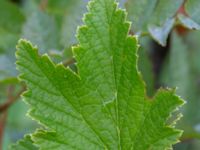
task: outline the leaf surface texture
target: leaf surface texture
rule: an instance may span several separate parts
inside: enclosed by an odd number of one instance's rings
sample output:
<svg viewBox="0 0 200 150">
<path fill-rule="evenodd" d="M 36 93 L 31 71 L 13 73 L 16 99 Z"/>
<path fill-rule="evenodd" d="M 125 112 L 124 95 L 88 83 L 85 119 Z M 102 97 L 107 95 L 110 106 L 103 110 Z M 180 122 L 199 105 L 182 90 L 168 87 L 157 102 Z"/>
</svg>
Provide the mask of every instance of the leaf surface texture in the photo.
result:
<svg viewBox="0 0 200 150">
<path fill-rule="evenodd" d="M 96 149 L 119 150 L 132 150 L 162 149 L 171 148 L 172 144 L 176 143 L 181 134 L 181 131 L 174 129 L 174 122 L 166 123 L 171 113 L 184 102 L 178 98 L 173 90 L 159 90 L 153 99 L 147 98 L 144 84 L 137 69 L 137 52 L 138 46 L 136 37 L 128 36 L 130 23 L 126 21 L 126 13 L 122 10 L 118 8 L 114 0 L 92 0 L 88 6 L 88 12 L 84 18 L 84 25 L 79 28 L 77 37 L 80 44 L 72 49 L 77 62 L 78 74 L 60 64 L 54 64 L 47 55 L 39 56 L 38 49 L 25 40 L 20 40 L 17 49 L 17 67 L 21 74 L 19 78 L 27 83 L 28 90 L 24 95 L 26 101 L 31 107 L 30 116 L 46 127 L 46 130 L 36 131 L 32 136 L 34 142 L 43 150 L 63 150 L 67 149 L 78 150 L 92 150 Z"/>
</svg>

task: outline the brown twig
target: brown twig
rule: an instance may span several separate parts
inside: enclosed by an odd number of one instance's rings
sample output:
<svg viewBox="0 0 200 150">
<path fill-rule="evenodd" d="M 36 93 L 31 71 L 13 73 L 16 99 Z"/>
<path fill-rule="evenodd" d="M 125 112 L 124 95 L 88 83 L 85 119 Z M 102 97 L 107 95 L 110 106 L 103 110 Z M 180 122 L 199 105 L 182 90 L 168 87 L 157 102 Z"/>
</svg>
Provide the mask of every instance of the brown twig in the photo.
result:
<svg viewBox="0 0 200 150">
<path fill-rule="evenodd" d="M 193 131 L 189 134 L 183 134 L 181 138 L 180 139 L 181 142 L 189 142 L 196 139 L 200 139 L 200 134 L 195 131 Z"/>
<path fill-rule="evenodd" d="M 7 117 L 7 109 L 5 109 L 1 115 L 0 126 L 0 150 L 2 150 L 3 146 L 3 139 L 4 131 L 6 123 Z M 10 102 L 12 98 L 12 94 L 13 94 L 15 87 L 14 89 L 14 85 L 13 87 L 12 85 L 8 87 L 7 92 L 7 98 L 6 103 Z"/>
<path fill-rule="evenodd" d="M 64 67 L 65 66 L 68 66 L 75 63 L 75 59 L 73 58 L 72 58 L 68 60 L 63 62 Z"/>
<path fill-rule="evenodd" d="M 7 111 L 6 111 L 1 114 L 0 125 L 0 150 L 4 149 L 3 148 L 3 138 L 5 126 L 7 118 Z"/>
<path fill-rule="evenodd" d="M 25 90 L 26 89 L 24 85 L 21 90 L 14 96 L 13 95 L 15 88 L 14 86 L 10 85 L 7 90 L 7 99 L 5 103 L 1 105 L 0 106 L 0 116 L 1 114 L 0 118 L 1 116 L 0 123 L 0 150 L 2 150 L 3 146 L 3 139 L 4 131 L 6 123 L 7 117 L 7 110 L 20 96 Z"/>
<path fill-rule="evenodd" d="M 7 110 L 20 96 L 25 90 L 26 89 L 24 85 L 21 90 L 15 95 L 17 96 L 14 96 L 12 95 L 13 93 L 13 87 L 11 87 L 13 86 L 9 87 L 8 91 L 12 93 L 9 93 L 11 94 L 11 95 L 9 95 L 7 100 L 4 104 L 0 105 L 0 113 L 1 113 Z"/>
</svg>

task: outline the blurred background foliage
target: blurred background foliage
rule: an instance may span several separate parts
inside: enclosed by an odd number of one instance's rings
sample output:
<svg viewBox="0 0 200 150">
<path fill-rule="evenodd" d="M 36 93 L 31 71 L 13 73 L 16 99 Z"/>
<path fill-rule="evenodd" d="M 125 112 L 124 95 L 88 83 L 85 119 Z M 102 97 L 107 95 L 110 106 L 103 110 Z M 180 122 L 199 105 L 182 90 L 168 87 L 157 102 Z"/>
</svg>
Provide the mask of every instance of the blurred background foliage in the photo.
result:
<svg viewBox="0 0 200 150">
<path fill-rule="evenodd" d="M 139 0 L 118 0 L 120 7 L 127 9 L 128 13 L 127 17 L 132 23 L 130 34 L 138 35 L 140 44 L 138 67 L 146 83 L 148 96 L 152 98 L 157 88 L 164 87 L 177 88 L 177 94 L 188 102 L 182 109 L 183 116 L 177 125 L 180 128 L 185 130 L 180 143 L 174 146 L 175 150 L 200 150 L 200 54 L 200 1 L 198 0 Z M 47 53 L 57 64 L 62 62 L 65 66 L 69 66 L 76 71 L 75 62 L 72 56 L 71 47 L 77 44 L 76 35 L 77 26 L 81 25 L 83 14 L 87 11 L 86 7 L 88 0 L 0 0 L 0 114 L 0 145 L 3 150 L 7 150 L 9 145 L 21 138 L 24 134 L 32 132 L 38 125 L 26 115 L 28 107 L 21 99 L 19 95 L 26 89 L 25 85 L 17 80 L 17 72 L 15 68 L 15 47 L 18 39 L 23 38 L 30 40 L 33 44 L 38 46 L 42 54 Z"/>
</svg>

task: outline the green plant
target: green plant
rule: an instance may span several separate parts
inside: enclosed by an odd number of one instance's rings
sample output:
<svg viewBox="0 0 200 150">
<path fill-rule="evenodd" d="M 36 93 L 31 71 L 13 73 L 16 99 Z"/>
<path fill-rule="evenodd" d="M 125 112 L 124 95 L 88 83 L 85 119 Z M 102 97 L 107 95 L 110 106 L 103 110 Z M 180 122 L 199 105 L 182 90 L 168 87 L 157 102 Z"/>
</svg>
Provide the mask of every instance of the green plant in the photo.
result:
<svg viewBox="0 0 200 150">
<path fill-rule="evenodd" d="M 106 101 L 114 95 L 115 88 L 106 90 L 105 86 L 113 87 L 111 83 L 107 84 L 103 82 L 100 87 L 96 85 L 101 81 L 110 81 L 110 76 L 106 76 L 111 73 L 113 68 L 117 69 L 124 65 L 125 55 L 122 60 L 117 58 L 113 50 L 121 48 L 126 38 L 129 38 L 133 35 L 138 38 L 134 56 L 138 54 L 139 58 L 133 60 L 138 63 L 132 66 L 137 68 L 136 75 L 141 75 L 146 84 L 138 77 L 139 81 L 134 79 L 137 83 L 142 82 L 143 96 L 149 103 L 155 104 L 156 95 L 162 91 L 176 93 L 188 103 L 177 112 L 167 112 L 173 116 L 169 117 L 163 127 L 170 125 L 175 118 L 179 118 L 179 113 L 183 113 L 183 118 L 178 123 L 175 127 L 184 131 L 180 138 L 180 142 L 172 147 L 176 150 L 199 150 L 200 146 L 200 134 L 199 91 L 200 87 L 199 80 L 200 73 L 199 52 L 199 40 L 200 36 L 199 31 L 191 31 L 200 29 L 200 0 L 170 0 L 166 1 L 162 0 L 116 0 L 121 8 L 126 8 L 127 12 L 127 20 L 131 21 L 132 25 L 129 30 L 126 28 L 127 36 L 125 36 L 125 30 L 120 26 L 124 20 L 118 20 L 119 25 L 106 23 L 106 21 L 97 21 L 103 23 L 99 31 L 106 30 L 91 37 L 98 37 L 103 36 L 103 38 L 97 39 L 91 42 L 87 40 L 87 43 L 91 43 L 95 45 L 86 51 L 96 50 L 96 42 L 105 42 L 97 45 L 104 47 L 97 53 L 102 55 L 103 59 L 98 59 L 99 64 L 107 60 L 106 63 L 110 63 L 109 55 L 114 60 L 118 60 L 112 65 L 120 67 L 110 67 L 105 70 L 106 77 L 95 76 L 93 79 L 99 80 L 99 82 L 85 84 L 79 87 L 87 86 L 91 84 L 91 91 L 98 87 L 97 94 L 101 88 L 105 88 L 103 97 Z M 34 122 L 31 117 L 25 117 L 28 107 L 35 108 L 32 104 L 28 106 L 22 100 L 20 96 L 26 89 L 30 91 L 30 87 L 23 82 L 19 81 L 17 77 L 19 73 L 16 69 L 15 62 L 15 52 L 18 39 L 23 38 L 32 42 L 31 48 L 35 49 L 32 45 L 37 45 L 39 54 L 34 54 L 39 59 L 44 58 L 40 54 L 47 54 L 55 67 L 59 64 L 63 64 L 63 66 L 79 77 L 81 77 L 79 64 L 76 60 L 81 60 L 73 57 L 79 52 L 72 52 L 73 47 L 79 43 L 79 46 L 84 45 L 75 36 L 77 26 L 86 26 L 92 22 L 88 18 L 85 24 L 81 19 L 86 10 L 86 3 L 90 0 L 1 0 L 0 3 L 0 148 L 7 150 L 9 145 L 21 139 L 25 134 L 30 133 L 21 140 L 13 149 L 38 149 L 37 142 L 34 131 L 37 127 L 40 132 L 49 131 L 56 132 L 55 129 L 50 128 L 37 123 L 38 117 Z M 94 63 L 90 63 L 89 60 L 96 62 L 91 55 L 87 60 L 88 64 L 87 67 L 81 67 L 90 72 L 91 67 L 94 74 L 98 71 L 99 66 Z M 21 65 L 29 67 L 32 65 L 24 61 Z M 160 90 L 156 93 L 157 89 L 162 88 L 166 86 L 166 90 Z M 108 16 L 113 13 L 109 11 L 105 14 Z M 111 34 L 105 34 L 108 28 Z M 120 30 L 121 34 L 116 34 L 112 34 Z M 128 87 L 132 82 L 125 83 Z M 118 77 L 114 71 L 113 77 Z M 25 41 L 23 45 L 31 43 Z M 177 90 L 168 90 L 169 87 Z M 102 70 L 108 65 L 103 65 Z M 100 15 L 102 19 L 106 15 Z M 146 129 L 145 133 L 151 132 Z M 144 104 L 146 107 L 146 100 L 144 100 Z M 124 36 L 115 37 L 118 35 L 124 35 Z M 110 51 L 114 53 L 104 53 Z M 88 73 L 88 78 L 92 75 Z M 143 114 L 145 110 L 139 112 Z M 111 113 L 115 116 L 115 111 Z M 112 105 L 107 106 L 111 109 Z M 47 112 L 45 115 L 50 116 Z M 118 39 L 117 43 L 114 39 Z M 163 106 L 159 106 L 161 110 Z M 122 94 L 126 93 L 123 90 Z M 120 79 L 120 86 L 122 81 Z M 20 45 L 21 48 L 23 41 Z M 90 25 L 95 26 L 96 24 Z"/>
<path fill-rule="evenodd" d="M 126 15 L 124 11 L 118 8 L 114 0 L 93 0 L 88 5 L 89 11 L 85 16 L 84 21 L 85 25 L 81 26 L 78 30 L 78 35 L 79 45 L 73 48 L 73 52 L 77 62 L 78 73 L 73 72 L 70 68 L 66 68 L 61 64 L 54 64 L 47 55 L 38 56 L 38 49 L 25 40 L 20 40 L 17 46 L 17 67 L 20 72 L 20 79 L 25 82 L 28 87 L 28 91 L 23 95 L 26 101 L 31 107 L 29 115 L 43 125 L 47 129 L 40 129 L 30 136 L 37 148 L 45 149 L 98 149 L 164 149 L 171 148 L 178 140 L 181 135 L 181 131 L 173 129 L 177 119 L 179 119 L 179 115 L 175 115 L 172 119 L 172 112 L 184 103 L 174 94 L 174 90 L 159 90 L 157 94 L 151 100 L 146 96 L 144 84 L 137 70 L 137 55 L 138 43 L 136 37 L 127 35 L 130 25 L 126 20 Z M 24 144 L 23 142 L 13 146 L 13 149 Z M 30 143 L 30 138 L 24 138 L 27 139 Z"/>
</svg>

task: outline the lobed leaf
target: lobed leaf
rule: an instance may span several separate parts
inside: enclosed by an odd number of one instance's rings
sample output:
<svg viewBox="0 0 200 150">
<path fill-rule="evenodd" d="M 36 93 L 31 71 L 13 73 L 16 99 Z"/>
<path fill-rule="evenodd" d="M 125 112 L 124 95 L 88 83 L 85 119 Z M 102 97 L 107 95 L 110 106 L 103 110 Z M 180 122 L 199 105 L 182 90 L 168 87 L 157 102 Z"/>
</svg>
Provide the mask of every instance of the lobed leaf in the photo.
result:
<svg viewBox="0 0 200 150">
<path fill-rule="evenodd" d="M 16 144 L 11 146 L 10 149 L 13 150 L 38 150 L 38 148 L 37 147 L 33 145 L 33 141 L 31 140 L 31 136 L 30 135 L 26 135 L 25 137 Z"/>
<path fill-rule="evenodd" d="M 39 56 L 37 48 L 25 40 L 20 40 L 17 47 L 17 67 L 20 72 L 20 80 L 27 82 L 28 90 L 24 95 L 25 100 L 31 107 L 30 116 L 44 126 L 46 130 L 37 131 L 32 135 L 34 143 L 42 150 L 67 149 L 125 149 L 143 150 L 152 149 L 164 149 L 171 148 L 172 144 L 178 143 L 178 139 L 181 135 L 181 131 L 174 128 L 174 121 L 167 123 L 171 113 L 184 103 L 182 100 L 174 94 L 175 90 L 159 90 L 153 99 L 147 98 L 144 84 L 137 69 L 137 54 L 138 44 L 136 37 L 128 36 L 130 25 L 126 20 L 126 13 L 122 10 L 118 8 L 114 0 L 91 0 L 88 6 L 89 11 L 84 18 L 84 26 L 79 27 L 77 37 L 79 42 L 78 46 L 73 48 L 73 52 L 77 62 L 78 74 L 74 73 L 71 69 L 65 67 L 61 64 L 56 65 L 51 61 L 47 55 Z"/>
</svg>

